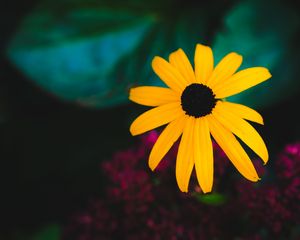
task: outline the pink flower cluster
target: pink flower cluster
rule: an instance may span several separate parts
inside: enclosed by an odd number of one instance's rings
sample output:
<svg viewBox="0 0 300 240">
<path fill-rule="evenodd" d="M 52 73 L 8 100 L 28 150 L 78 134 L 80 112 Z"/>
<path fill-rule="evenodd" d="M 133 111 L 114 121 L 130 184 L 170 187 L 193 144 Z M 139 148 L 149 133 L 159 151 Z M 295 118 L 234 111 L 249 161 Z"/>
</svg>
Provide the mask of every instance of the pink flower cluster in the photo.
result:
<svg viewBox="0 0 300 240">
<path fill-rule="evenodd" d="M 254 188 L 251 184 L 247 183 L 241 184 L 240 182 L 238 186 L 241 204 L 244 204 L 250 213 L 248 215 L 249 221 L 253 222 L 256 228 L 264 226 L 265 228 L 270 230 L 270 234 L 276 239 L 279 235 L 283 235 L 283 239 L 294 239 L 290 237 L 291 231 L 291 226 L 295 226 L 300 223 L 300 204 L 299 206 L 300 198 L 300 142 L 293 144 L 287 145 L 284 150 L 279 155 L 275 162 L 274 170 L 268 181 L 258 188 Z"/>
<path fill-rule="evenodd" d="M 214 144 L 215 169 L 214 194 L 203 195 L 197 184 L 195 176 L 191 180 L 190 194 L 185 194 L 180 192 L 177 187 L 174 174 L 175 161 L 177 151 L 176 146 L 168 153 L 153 174 L 147 166 L 147 157 L 158 136 L 154 130 L 140 140 L 138 145 L 125 151 L 118 152 L 114 155 L 112 160 L 104 162 L 100 167 L 107 178 L 106 189 L 102 197 L 94 198 L 85 210 L 79 212 L 70 217 L 64 229 L 63 240 L 80 240 L 125 239 L 133 240 L 186 239 L 270 239 L 279 239 L 279 236 L 289 240 L 292 236 L 293 228 L 298 223 L 300 192 L 299 186 L 300 154 L 300 144 L 288 145 L 275 162 L 274 175 L 267 173 L 269 181 L 257 184 L 249 183 L 236 174 L 232 174 L 233 169 L 224 153 Z M 263 170 L 259 162 L 255 161 L 256 167 L 262 176 Z"/>
</svg>

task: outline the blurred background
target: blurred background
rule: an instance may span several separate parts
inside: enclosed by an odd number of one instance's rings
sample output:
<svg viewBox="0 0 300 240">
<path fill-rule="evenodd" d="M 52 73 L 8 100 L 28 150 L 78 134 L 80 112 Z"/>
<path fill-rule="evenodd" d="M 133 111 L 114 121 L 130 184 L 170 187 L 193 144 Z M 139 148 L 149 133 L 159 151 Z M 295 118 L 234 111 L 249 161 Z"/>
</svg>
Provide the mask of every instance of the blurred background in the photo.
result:
<svg viewBox="0 0 300 240">
<path fill-rule="evenodd" d="M 291 213 L 300 213 L 297 202 L 300 195 L 300 182 L 294 183 L 300 172 L 300 146 L 296 144 L 300 139 L 299 113 L 300 73 L 299 61 L 300 51 L 300 16 L 297 1 L 267 1 L 252 0 L 196 1 L 168 0 L 164 1 L 114 0 L 29 0 L 25 1 L 11 0 L 2 3 L 1 11 L 0 107 L 0 135 L 1 183 L 0 211 L 1 215 L 0 240 L 41 240 L 76 239 L 84 240 L 105 239 L 129 239 L 193 239 L 201 235 L 203 239 L 248 239 L 248 233 L 237 232 L 233 229 L 218 233 L 194 233 L 195 228 L 201 229 L 182 215 L 177 219 L 180 227 L 169 228 L 170 235 L 162 235 L 166 230 L 154 230 L 159 233 L 152 237 L 151 225 L 139 224 L 118 228 L 120 218 L 130 216 L 143 219 L 151 210 L 135 213 L 122 209 L 132 198 L 121 199 L 107 207 L 112 198 L 111 187 L 129 192 L 118 180 L 112 180 L 106 163 L 112 163 L 118 151 L 132 151 L 138 149 L 145 152 L 138 163 L 131 163 L 132 169 L 141 168 L 148 179 L 132 191 L 131 197 L 139 195 L 149 182 L 154 183 L 151 204 L 147 202 L 146 206 L 163 206 L 168 196 L 163 199 L 156 188 L 172 190 L 174 204 L 195 204 L 195 208 L 189 210 L 192 216 L 201 204 L 201 214 L 216 208 L 227 208 L 233 198 L 241 199 L 242 194 L 218 186 L 208 199 L 201 197 L 194 188 L 186 198 L 178 192 L 173 174 L 169 184 L 157 184 L 157 177 L 165 173 L 151 173 L 147 166 L 147 152 L 153 135 L 146 139 L 131 137 L 128 130 L 132 120 L 147 109 L 128 102 L 129 87 L 140 85 L 162 85 L 151 69 L 151 60 L 156 55 L 167 58 L 168 54 L 181 47 L 192 61 L 196 42 L 212 46 L 217 63 L 227 52 L 236 51 L 244 56 L 242 68 L 257 66 L 267 67 L 273 75 L 272 79 L 230 99 L 256 109 L 264 116 L 265 126 L 254 125 L 264 138 L 270 151 L 270 163 L 265 167 L 269 172 L 257 188 L 262 195 L 271 188 L 282 198 L 289 193 L 292 197 L 279 202 L 275 202 L 270 192 L 271 201 L 260 205 L 263 209 L 272 207 L 271 203 L 285 209 L 287 216 L 281 219 L 283 215 L 281 210 L 270 221 L 280 222 L 275 227 L 261 224 L 259 230 L 256 226 L 257 216 L 249 215 L 246 205 L 242 205 L 236 217 L 245 220 L 245 225 L 258 231 L 250 239 L 299 239 L 299 218 Z M 290 157 L 291 153 L 296 160 L 290 161 L 284 176 L 289 176 L 294 185 L 292 193 L 281 192 L 288 187 L 278 188 L 280 180 L 277 175 L 276 162 Z M 90 200 L 100 203 L 102 207 L 92 208 Z M 115 223 L 113 228 L 103 227 L 104 222 Z M 236 174 L 230 167 L 227 175 Z M 104 211 L 108 211 L 104 219 L 100 217 Z M 110 209 L 120 209 L 113 215 Z M 126 170 L 119 166 L 120 171 L 117 176 Z M 97 218 L 90 217 L 98 211 Z M 262 209 L 253 207 L 254 212 Z M 129 160 L 121 154 L 121 159 Z M 222 178 L 226 182 L 235 181 Z M 138 235 L 148 231 L 147 235 Z"/>
</svg>

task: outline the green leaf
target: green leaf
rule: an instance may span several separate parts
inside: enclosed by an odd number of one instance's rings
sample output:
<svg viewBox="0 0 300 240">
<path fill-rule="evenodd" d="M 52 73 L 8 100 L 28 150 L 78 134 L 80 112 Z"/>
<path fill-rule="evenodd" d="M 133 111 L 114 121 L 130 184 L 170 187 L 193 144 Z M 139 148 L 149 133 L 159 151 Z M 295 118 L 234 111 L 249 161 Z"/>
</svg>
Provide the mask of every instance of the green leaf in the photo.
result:
<svg viewBox="0 0 300 240">
<path fill-rule="evenodd" d="M 218 62 L 225 54 L 234 51 L 242 54 L 244 58 L 242 68 L 257 66 L 263 66 L 268 68 L 273 76 L 271 79 L 242 93 L 232 97 L 228 100 L 245 104 L 254 107 L 264 107 L 282 100 L 298 92 L 300 83 L 296 78 L 299 71 L 298 62 L 296 58 L 299 54 L 299 49 L 295 40 L 295 35 L 300 25 L 300 20 L 299 16 L 295 10 L 288 7 L 288 5 L 275 1 L 270 1 L 248 0 L 239 3 L 230 10 L 225 18 L 224 25 L 221 32 L 216 35 L 213 46 L 214 53 Z"/>
<path fill-rule="evenodd" d="M 60 227 L 57 225 L 49 225 L 41 230 L 37 233 L 30 239 L 35 240 L 58 240 L 60 239 L 61 231 Z"/>
<path fill-rule="evenodd" d="M 61 238 L 61 227 L 55 224 L 51 224 L 53 225 L 48 225 L 37 231 L 36 233 L 32 234 L 25 233 L 21 232 L 15 232 L 12 237 L 12 239 L 19 240 L 60 240 Z"/>
<path fill-rule="evenodd" d="M 138 78 L 136 73 L 129 70 L 133 53 L 138 49 L 151 31 L 157 18 L 150 12 L 138 8 L 134 11 L 132 6 L 123 4 L 117 5 L 108 2 L 84 1 L 64 1 L 57 2 L 49 1 L 43 4 L 25 18 L 13 39 L 7 51 L 10 60 L 29 78 L 48 91 L 66 100 L 78 102 L 87 105 L 93 105 L 103 107 L 119 103 L 127 98 L 127 87 Z M 138 61 L 146 61 L 143 57 Z"/>
<path fill-rule="evenodd" d="M 218 206 L 224 204 L 226 201 L 227 200 L 225 196 L 221 194 L 217 193 L 204 194 L 198 193 L 193 193 L 193 196 L 200 202 L 209 205 Z"/>
</svg>

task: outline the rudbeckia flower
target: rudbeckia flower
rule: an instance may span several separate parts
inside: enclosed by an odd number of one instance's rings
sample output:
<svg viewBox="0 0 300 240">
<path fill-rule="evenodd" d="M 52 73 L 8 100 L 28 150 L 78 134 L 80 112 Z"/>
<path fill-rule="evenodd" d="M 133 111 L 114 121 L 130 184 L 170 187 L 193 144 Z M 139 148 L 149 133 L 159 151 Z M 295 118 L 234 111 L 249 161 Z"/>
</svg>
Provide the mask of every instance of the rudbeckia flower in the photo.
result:
<svg viewBox="0 0 300 240">
<path fill-rule="evenodd" d="M 179 49 L 169 55 L 169 62 L 157 56 L 152 60 L 152 68 L 161 80 L 166 84 L 168 88 L 149 86 L 136 87 L 130 90 L 130 100 L 142 105 L 156 107 L 138 116 L 129 128 L 132 135 L 138 135 L 158 127 L 168 124 L 162 132 L 153 147 L 149 157 L 149 165 L 152 170 L 156 168 L 161 160 L 177 140 L 181 137 L 176 162 L 176 178 L 179 189 L 183 192 L 187 192 L 190 178 L 194 165 L 199 185 L 204 193 L 211 192 L 213 184 L 213 151 L 211 135 L 217 143 L 223 150 L 238 171 L 247 179 L 254 182 L 258 181 L 259 177 L 249 157 L 236 138 L 237 137 L 247 145 L 266 163 L 268 159 L 268 151 L 262 138 L 257 132 L 246 120 L 263 124 L 263 120 L 260 114 L 254 110 L 243 105 L 226 101 L 224 98 L 237 94 L 270 78 L 271 74 L 265 67 L 253 67 L 236 72 L 242 62 L 242 56 L 233 52 L 226 55 L 214 68 L 214 60 L 211 48 L 197 43 L 194 59 L 194 70 L 183 50 Z"/>
</svg>

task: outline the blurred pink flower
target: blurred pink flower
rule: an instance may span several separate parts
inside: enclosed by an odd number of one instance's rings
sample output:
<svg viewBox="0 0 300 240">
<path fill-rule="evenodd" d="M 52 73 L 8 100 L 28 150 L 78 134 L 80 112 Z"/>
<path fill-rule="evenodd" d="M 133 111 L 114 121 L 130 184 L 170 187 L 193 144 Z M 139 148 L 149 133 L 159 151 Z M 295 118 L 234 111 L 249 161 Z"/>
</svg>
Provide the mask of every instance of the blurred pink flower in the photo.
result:
<svg viewBox="0 0 300 240">
<path fill-rule="evenodd" d="M 227 172 L 235 170 L 228 162 L 225 155 L 216 144 L 214 144 L 215 166 L 215 192 L 208 195 L 203 195 L 197 184 L 195 176 L 191 180 L 191 194 L 184 194 L 179 191 L 173 176 L 177 149 L 175 145 L 160 164 L 158 169 L 165 174 L 158 174 L 148 171 L 147 161 L 145 161 L 158 135 L 154 130 L 147 135 L 142 137 L 137 145 L 127 150 L 115 153 L 112 159 L 101 164 L 101 169 L 107 178 L 106 187 L 102 197 L 94 198 L 89 204 L 86 209 L 72 216 L 64 229 L 63 239 L 70 240 L 127 239 L 131 240 L 188 239 L 258 239 L 278 239 L 280 235 L 289 240 L 291 226 L 295 226 L 298 222 L 300 193 L 300 178 L 298 177 L 300 162 L 299 154 L 300 144 L 288 145 L 279 156 L 274 170 L 276 174 L 270 182 L 263 182 L 254 185 L 240 178 L 235 178 Z M 253 161 L 259 175 L 267 174 L 272 175 L 264 171 L 259 161 Z M 210 196 L 210 200 L 205 200 L 202 196 Z M 221 196 L 222 201 L 218 200 L 217 196 Z M 261 237 L 267 234 L 267 238 Z"/>
</svg>

